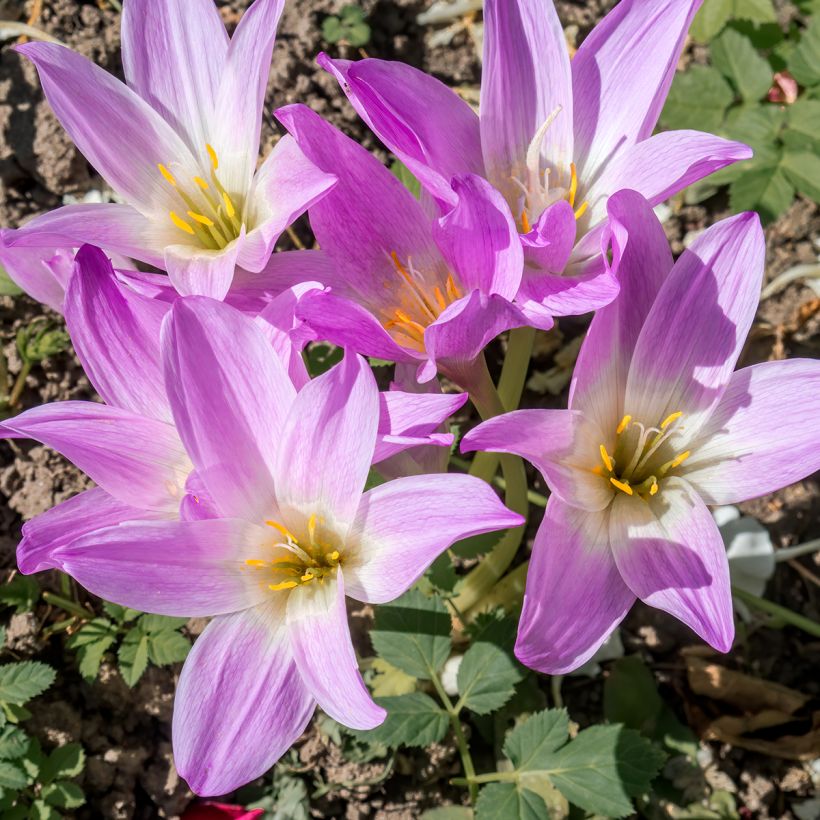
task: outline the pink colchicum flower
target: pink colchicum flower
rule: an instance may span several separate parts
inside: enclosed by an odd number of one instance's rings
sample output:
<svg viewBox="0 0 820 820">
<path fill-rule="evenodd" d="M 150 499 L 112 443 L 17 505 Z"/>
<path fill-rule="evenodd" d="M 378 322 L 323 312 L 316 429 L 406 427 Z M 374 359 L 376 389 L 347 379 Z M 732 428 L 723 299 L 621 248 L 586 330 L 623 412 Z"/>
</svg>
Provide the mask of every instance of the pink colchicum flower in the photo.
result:
<svg viewBox="0 0 820 820">
<path fill-rule="evenodd" d="M 148 612 L 181 616 L 214 616 L 187 658 L 179 683 L 172 725 L 176 768 L 198 795 L 222 795 L 267 771 L 304 730 L 317 704 L 333 718 L 350 727 L 370 728 L 382 722 L 386 712 L 373 702 L 361 678 L 348 628 L 344 596 L 371 603 L 390 602 L 414 583 L 433 560 L 454 541 L 474 534 L 519 525 L 522 517 L 508 510 L 485 482 L 460 474 L 404 477 L 364 492 L 377 441 L 380 399 L 372 372 L 364 360 L 353 354 L 296 393 L 277 356 L 267 355 L 267 342 L 238 335 L 240 321 L 255 326 L 227 305 L 200 296 L 176 300 L 163 326 L 164 372 L 176 426 L 190 456 L 211 517 L 198 520 L 127 522 L 79 539 L 55 551 L 53 561 L 90 591 L 112 601 Z"/>
<path fill-rule="evenodd" d="M 71 249 L 50 247 L 42 248 L 13 248 L 9 243 L 14 231 L 7 229 L 0 229 L 0 263 L 12 281 L 28 295 L 58 312 L 62 312 L 66 286 L 72 270 L 74 254 Z"/>
<path fill-rule="evenodd" d="M 553 491 L 534 544 L 516 647 L 520 661 L 542 672 L 560 675 L 585 663 L 639 598 L 674 615 L 720 652 L 730 650 L 734 634 L 728 565 L 721 537 L 707 506 L 732 504 L 769 493 L 820 469 L 820 427 L 809 423 L 820 401 L 820 361 L 797 359 L 762 363 L 733 372 L 758 305 L 765 254 L 764 238 L 756 214 L 746 213 L 720 222 L 704 232 L 674 264 L 662 228 L 645 200 L 626 190 L 609 199 L 613 257 L 620 257 L 621 295 L 594 318 L 577 363 L 567 410 L 521 410 L 487 421 L 464 437 L 463 450 L 480 449 L 516 453 L 533 462 Z"/>
<path fill-rule="evenodd" d="M 583 313 L 608 303 L 617 294 L 617 281 L 602 264 L 600 241 L 608 196 L 624 188 L 639 190 L 654 205 L 727 164 L 752 156 L 749 147 L 697 131 L 674 131 L 652 135 L 665 100 L 691 21 L 701 0 L 621 0 L 584 41 L 572 60 L 552 0 L 486 0 L 483 70 L 479 116 L 449 88 L 436 79 L 402 63 L 370 59 L 354 62 L 320 56 L 320 64 L 335 74 L 357 112 L 445 209 L 453 199 L 449 181 L 455 175 L 476 174 L 485 177 L 504 195 L 520 228 L 526 265 L 518 302 L 529 311 L 563 316 Z"/>
<path fill-rule="evenodd" d="M 0 424 L 0 438 L 32 438 L 60 452 L 99 484 L 25 523 L 17 557 L 22 572 L 31 573 L 60 565 L 55 553 L 78 538 L 93 539 L 97 531 L 126 521 L 196 519 L 212 515 L 212 505 L 177 430 L 165 388 L 161 362 L 160 327 L 172 304 L 137 293 L 122 282 L 102 251 L 88 245 L 78 252 L 75 271 L 70 277 L 65 300 L 65 319 L 73 344 L 88 377 L 106 404 L 83 401 L 57 402 L 28 410 Z M 287 406 L 309 381 L 300 352 L 303 340 L 292 312 L 299 297 L 299 287 L 280 294 L 255 321 L 227 305 L 212 307 L 214 318 L 233 334 L 234 357 L 224 365 L 240 370 L 278 366 L 286 371 L 290 384 L 282 389 L 281 402 Z M 426 446 L 447 449 L 454 437 L 439 430 L 441 423 L 465 403 L 467 394 L 425 395 L 392 391 L 379 395 L 379 417 L 374 462 L 395 457 L 405 449 Z M 201 343 L 202 358 L 222 354 L 206 336 Z M 226 379 L 223 400 L 227 405 L 242 398 L 229 389 L 233 382 Z M 213 361 L 214 375 L 223 371 Z"/>
<path fill-rule="evenodd" d="M 484 180 L 471 174 L 453 179 L 454 203 L 445 215 L 432 219 L 408 190 L 377 159 L 305 106 L 292 104 L 275 112 L 310 161 L 339 180 L 333 189 L 309 209 L 311 226 L 324 255 L 333 263 L 315 276 L 331 290 L 302 300 L 297 312 L 320 337 L 361 353 L 401 363 L 416 363 L 420 381 L 430 381 L 441 367 L 463 387 L 469 387 L 459 376 L 472 365 L 487 343 L 504 330 L 532 323 L 550 328 L 550 316 L 539 322 L 513 304 L 523 270 L 523 252 L 509 210 L 500 195 Z"/>
<path fill-rule="evenodd" d="M 79 149 L 127 204 L 69 205 L 37 218 L 15 233 L 13 244 L 40 243 L 45 234 L 54 245 L 78 246 L 87 242 L 165 269 L 179 292 L 223 298 L 230 288 L 236 266 L 257 273 L 268 263 L 274 243 L 282 231 L 333 184 L 333 179 L 307 161 L 290 138 L 282 139 L 256 172 L 264 98 L 277 25 L 284 0 L 256 0 L 240 22 L 230 41 L 213 0 L 126 0 L 122 28 L 124 66 L 127 86 L 67 47 L 48 43 L 30 43 L 17 48 L 36 65 L 49 103 Z"/>
</svg>

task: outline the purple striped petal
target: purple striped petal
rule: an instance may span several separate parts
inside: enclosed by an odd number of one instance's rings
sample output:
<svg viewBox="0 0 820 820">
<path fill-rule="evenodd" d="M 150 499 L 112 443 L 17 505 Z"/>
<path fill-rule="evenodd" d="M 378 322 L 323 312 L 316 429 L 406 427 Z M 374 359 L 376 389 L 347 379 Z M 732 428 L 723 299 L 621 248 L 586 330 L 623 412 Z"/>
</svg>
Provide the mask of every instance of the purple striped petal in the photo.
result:
<svg viewBox="0 0 820 820">
<path fill-rule="evenodd" d="M 57 244 L 47 244 L 43 247 L 14 247 L 9 244 L 17 232 L 0 228 L 0 263 L 14 283 L 33 298 L 62 314 L 66 288 L 73 266 L 73 252 L 71 247 L 61 247 Z"/>
<path fill-rule="evenodd" d="M 164 266 L 175 289 L 183 296 L 206 296 L 219 300 L 224 299 L 230 289 L 239 257 L 246 242 L 245 228 L 242 226 L 239 236 L 222 250 L 208 250 L 194 245 L 171 245 L 165 249 L 165 261 Z"/>
</svg>

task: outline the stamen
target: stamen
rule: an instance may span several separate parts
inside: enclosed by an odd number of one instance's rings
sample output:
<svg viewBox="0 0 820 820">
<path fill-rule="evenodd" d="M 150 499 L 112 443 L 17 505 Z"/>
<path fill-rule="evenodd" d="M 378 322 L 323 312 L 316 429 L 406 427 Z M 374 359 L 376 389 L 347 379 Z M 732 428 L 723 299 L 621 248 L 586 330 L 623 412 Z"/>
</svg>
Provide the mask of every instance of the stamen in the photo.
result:
<svg viewBox="0 0 820 820">
<path fill-rule="evenodd" d="M 559 105 L 547 118 L 537 131 L 528 148 L 526 156 L 526 165 L 531 174 L 538 176 L 540 172 L 540 152 L 542 143 L 550 126 L 562 110 L 562 106 Z"/>
<path fill-rule="evenodd" d="M 186 222 L 175 213 L 172 210 L 169 214 L 171 220 L 177 228 L 191 235 L 195 235 L 195 230 Z"/>
<path fill-rule="evenodd" d="M 669 469 L 675 468 L 681 465 L 684 461 L 690 457 L 692 451 L 686 451 L 678 455 L 671 463 Z"/>
<path fill-rule="evenodd" d="M 446 309 L 447 303 L 440 289 L 437 285 L 434 289 L 434 293 L 438 305 L 442 311 Z"/>
<path fill-rule="evenodd" d="M 218 171 L 219 164 L 218 157 L 214 149 L 210 144 L 206 144 L 206 149 L 209 155 L 213 169 Z"/>
<path fill-rule="evenodd" d="M 574 213 L 575 219 L 578 220 L 582 217 L 587 210 L 589 205 L 589 201 L 585 201 Z"/>
<path fill-rule="evenodd" d="M 207 227 L 214 227 L 215 223 L 208 217 L 193 211 L 187 211 L 187 215 L 193 219 L 197 222 Z"/>
<path fill-rule="evenodd" d="M 290 541 L 296 541 L 291 532 L 282 525 L 275 521 L 271 520 L 266 520 L 265 524 L 275 529 L 281 533 L 284 537 Z"/>
<path fill-rule="evenodd" d="M 309 517 L 308 524 L 308 529 L 309 537 L 311 544 L 315 544 L 316 527 L 317 523 L 317 516 L 315 512 Z"/>
<path fill-rule="evenodd" d="M 315 577 L 312 573 L 308 572 L 305 573 L 305 574 L 301 576 L 300 580 L 303 582 L 307 582 L 311 581 Z"/>
<path fill-rule="evenodd" d="M 192 179 L 203 191 L 208 190 L 209 186 L 208 183 L 201 177 L 197 176 Z"/>
<path fill-rule="evenodd" d="M 233 219 L 236 215 L 236 211 L 233 203 L 230 197 L 226 191 L 223 191 L 222 194 L 225 205 L 227 215 L 229 219 Z"/>
<path fill-rule="evenodd" d="M 618 435 L 622 434 L 629 425 L 632 419 L 632 415 L 625 415 L 622 419 L 617 427 L 616 432 L 617 436 Z"/>
<path fill-rule="evenodd" d="M 531 230 L 531 226 L 528 217 L 526 208 L 521 213 L 521 221 L 522 225 L 523 233 L 528 234 Z"/>
<path fill-rule="evenodd" d="M 577 171 L 575 163 L 570 163 L 571 177 L 570 189 L 569 190 L 568 199 L 570 206 L 574 207 L 575 199 L 577 191 L 578 183 Z"/>
<path fill-rule="evenodd" d="M 606 449 L 603 443 L 599 448 L 600 453 L 602 460 L 608 471 L 613 472 L 614 467 L 613 462 Z"/>
<path fill-rule="evenodd" d="M 340 552 L 338 550 L 334 550 L 326 556 L 327 560 L 332 561 L 338 561 L 340 556 Z"/>
<path fill-rule="evenodd" d="M 665 419 L 661 422 L 660 426 L 661 430 L 665 430 L 670 424 L 683 415 L 682 411 L 678 411 L 671 414 Z"/>
<path fill-rule="evenodd" d="M 623 482 L 618 480 L 614 478 L 610 478 L 610 482 L 617 488 L 629 496 L 633 496 L 633 490 L 631 486 L 627 482 Z"/>
<path fill-rule="evenodd" d="M 274 584 L 268 586 L 271 591 L 278 591 L 292 589 L 298 586 L 298 582 L 289 580 Z"/>
<path fill-rule="evenodd" d="M 447 279 L 446 286 L 447 295 L 450 297 L 451 301 L 454 301 L 460 298 L 460 293 L 457 287 L 453 278 L 452 274 L 449 274 Z"/>
<path fill-rule="evenodd" d="M 174 187 L 177 187 L 177 183 L 174 177 L 171 173 L 166 166 L 160 163 L 157 166 L 160 172 L 167 182 Z"/>
<path fill-rule="evenodd" d="M 659 486 L 656 480 L 653 480 L 653 482 L 650 488 L 650 496 L 654 496 L 658 491 L 659 490 Z"/>
<path fill-rule="evenodd" d="M 250 566 L 258 567 L 262 567 L 266 566 L 267 562 L 263 560 L 259 559 L 246 559 L 245 563 Z"/>
</svg>

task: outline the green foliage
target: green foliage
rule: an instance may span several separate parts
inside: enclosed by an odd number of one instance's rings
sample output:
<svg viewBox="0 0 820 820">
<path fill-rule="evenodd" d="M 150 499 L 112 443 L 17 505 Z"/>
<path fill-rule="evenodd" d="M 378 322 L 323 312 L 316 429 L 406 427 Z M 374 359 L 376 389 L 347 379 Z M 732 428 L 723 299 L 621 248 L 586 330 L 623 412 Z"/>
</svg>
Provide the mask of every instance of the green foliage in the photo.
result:
<svg viewBox="0 0 820 820">
<path fill-rule="evenodd" d="M 373 730 L 355 733 L 371 742 L 377 742 L 392 748 L 402 746 L 423 747 L 439 741 L 443 738 L 449 725 L 449 715 L 429 696 L 420 692 L 413 692 L 405 695 L 377 698 L 377 702 L 387 710 L 388 714 L 384 722 Z"/>
<path fill-rule="evenodd" d="M 541 820 L 548 816 L 547 808 L 542 798 L 535 792 L 514 783 L 501 782 L 490 784 L 481 789 L 476 805 L 476 820 Z"/>
<path fill-rule="evenodd" d="M 45 691 L 54 681 L 56 676 L 54 670 L 46 664 L 34 661 L 23 662 L 0 665 L 0 703 L 22 705 Z"/>
<path fill-rule="evenodd" d="M 31 610 L 40 596 L 40 589 L 35 577 L 17 574 L 8 582 L 0 586 L 0 605 L 8 607 L 14 607 L 16 614 Z"/>
<path fill-rule="evenodd" d="M 23 292 L 10 277 L 4 266 L 0 263 L 0 296 L 16 296 L 22 294 Z"/>
<path fill-rule="evenodd" d="M 457 681 L 460 698 L 458 705 L 481 715 L 500 709 L 514 696 L 516 684 L 524 678 L 524 672 L 510 653 L 492 643 L 479 642 L 471 646 L 465 654 L 458 670 Z"/>
<path fill-rule="evenodd" d="M 344 355 L 344 350 L 331 344 L 323 342 L 315 342 L 308 345 L 304 354 L 305 361 L 310 377 L 314 378 L 326 372 L 333 366 L 341 361 Z"/>
<path fill-rule="evenodd" d="M 690 29 L 691 36 L 698 42 L 708 42 L 721 32 L 730 20 L 746 20 L 756 23 L 773 23 L 777 19 L 772 0 L 704 0 L 702 7 L 696 16 Z"/>
<path fill-rule="evenodd" d="M 413 195 L 417 200 L 421 194 L 421 186 L 419 181 L 405 165 L 400 160 L 395 159 L 391 164 L 389 169 Z"/>
<path fill-rule="evenodd" d="M 70 346 L 70 338 L 64 328 L 56 326 L 44 317 L 39 317 L 31 322 L 28 326 L 20 329 L 17 335 L 16 344 L 21 360 L 25 363 L 31 365 L 64 351 Z"/>
<path fill-rule="evenodd" d="M 342 43 L 357 47 L 363 47 L 370 41 L 371 30 L 365 19 L 365 13 L 360 7 L 354 4 L 347 4 L 341 11 L 340 16 L 329 16 L 323 21 L 322 32 L 324 40 L 330 43 Z"/>
</svg>

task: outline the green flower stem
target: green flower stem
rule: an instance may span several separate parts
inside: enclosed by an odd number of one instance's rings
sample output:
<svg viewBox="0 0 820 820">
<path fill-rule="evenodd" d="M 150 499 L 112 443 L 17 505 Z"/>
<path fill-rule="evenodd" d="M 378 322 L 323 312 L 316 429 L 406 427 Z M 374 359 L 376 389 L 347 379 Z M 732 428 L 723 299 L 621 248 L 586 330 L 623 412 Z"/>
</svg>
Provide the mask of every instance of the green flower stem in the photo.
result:
<svg viewBox="0 0 820 820">
<path fill-rule="evenodd" d="M 32 363 L 25 361 L 16 379 L 12 390 L 8 400 L 8 405 L 9 409 L 14 409 L 18 404 L 25 386 L 26 379 L 31 371 Z"/>
<path fill-rule="evenodd" d="M 71 614 L 87 620 L 93 618 L 93 613 L 87 610 L 78 604 L 52 592 L 47 591 L 42 594 L 43 599 L 48 603 L 58 607 Z"/>
<path fill-rule="evenodd" d="M 820 637 L 820 624 L 798 613 L 750 593 L 740 587 L 732 586 L 732 592 L 735 597 L 753 608 L 772 615 L 791 625 L 796 627 L 815 637 Z"/>
<path fill-rule="evenodd" d="M 471 777 L 469 775 L 464 778 L 451 778 L 450 783 L 456 786 L 475 786 L 488 783 L 497 782 L 515 782 L 518 778 L 518 772 L 514 771 L 507 771 L 503 772 L 497 771 Z"/>
</svg>

